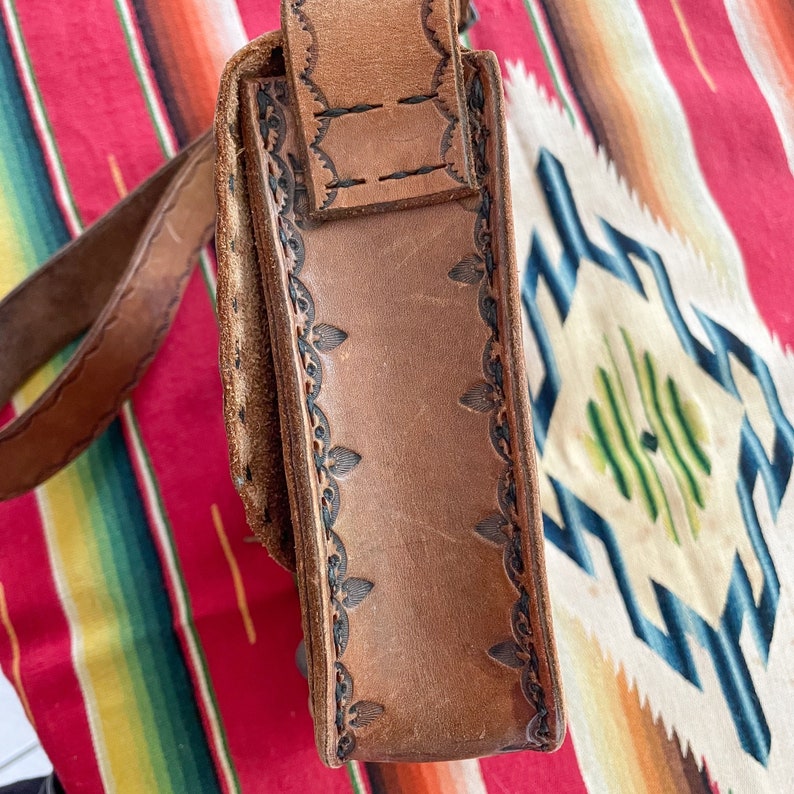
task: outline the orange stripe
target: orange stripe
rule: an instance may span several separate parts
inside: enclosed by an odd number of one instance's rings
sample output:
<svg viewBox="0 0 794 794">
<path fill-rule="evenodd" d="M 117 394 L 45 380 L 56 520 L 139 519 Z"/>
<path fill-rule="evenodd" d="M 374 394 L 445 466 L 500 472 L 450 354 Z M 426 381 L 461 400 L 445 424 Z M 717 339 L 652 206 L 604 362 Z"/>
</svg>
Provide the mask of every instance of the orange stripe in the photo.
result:
<svg viewBox="0 0 794 794">
<path fill-rule="evenodd" d="M 377 791 L 392 794 L 466 794 L 465 784 L 460 786 L 460 776 L 454 774 L 455 762 L 451 763 L 420 763 L 372 764 L 371 772 L 381 785 L 376 786 Z"/>
<path fill-rule="evenodd" d="M 218 506 L 214 503 L 211 507 L 212 519 L 225 557 L 230 569 L 238 607 L 244 626 L 249 643 L 255 645 L 257 638 L 255 627 L 250 613 L 244 584 L 240 570 L 227 536 Z"/>
<path fill-rule="evenodd" d="M 621 706 L 630 728 L 629 733 L 636 757 L 636 762 L 640 768 L 645 781 L 645 790 L 649 792 L 668 792 L 676 794 L 676 789 L 670 777 L 666 756 L 659 742 L 659 736 L 654 726 L 650 710 L 646 704 L 645 708 L 640 707 L 638 693 L 635 687 L 629 689 L 624 671 L 621 669 L 617 677 L 617 682 Z"/>
<path fill-rule="evenodd" d="M 17 634 L 11 622 L 7 607 L 4 587 L 0 582 L 0 620 L 9 638 L 12 658 L 11 667 L 12 681 L 31 725 L 35 728 L 35 721 L 21 678 L 21 654 Z"/>
<path fill-rule="evenodd" d="M 235 22 L 239 25 L 236 4 L 230 0 L 171 0 L 164 2 L 157 0 L 144 0 L 143 5 L 158 45 L 160 64 L 164 69 L 167 83 L 189 137 L 199 136 L 212 123 L 220 76 L 227 59 L 246 41 L 241 25 L 237 33 Z"/>
<path fill-rule="evenodd" d="M 117 158 L 112 154 L 108 154 L 108 163 L 114 183 L 119 194 L 120 199 L 123 199 L 128 193 L 128 189 L 119 165 Z"/>
<path fill-rule="evenodd" d="M 675 219 L 668 212 L 667 202 L 653 179 L 653 169 L 648 165 L 658 159 L 642 130 L 642 126 L 630 99 L 626 94 L 611 63 L 611 57 L 606 43 L 600 36 L 600 21 L 594 17 L 587 3 L 580 0 L 559 0 L 547 6 L 547 10 L 556 32 L 560 36 L 568 67 L 576 72 L 573 78 L 598 137 L 606 143 L 610 158 L 614 161 L 618 171 L 638 193 L 643 203 L 668 226 L 674 226 Z M 610 109 L 608 114 L 603 112 L 604 107 Z"/>
<path fill-rule="evenodd" d="M 670 2 L 683 36 L 688 50 L 698 70 L 712 92 L 716 92 L 716 85 L 708 70 L 706 69 L 692 35 L 685 17 L 679 5 L 678 0 L 670 0 Z"/>
</svg>

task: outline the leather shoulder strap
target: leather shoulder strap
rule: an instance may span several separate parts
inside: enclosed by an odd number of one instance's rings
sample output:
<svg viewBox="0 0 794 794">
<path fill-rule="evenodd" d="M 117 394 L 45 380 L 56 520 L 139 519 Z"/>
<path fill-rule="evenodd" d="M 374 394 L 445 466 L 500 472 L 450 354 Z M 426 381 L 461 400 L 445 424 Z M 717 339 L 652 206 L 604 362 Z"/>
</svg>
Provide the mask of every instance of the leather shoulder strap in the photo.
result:
<svg viewBox="0 0 794 794">
<path fill-rule="evenodd" d="M 72 460 L 105 430 L 145 372 L 173 320 L 199 250 L 210 239 L 214 228 L 213 174 L 214 148 L 209 132 L 166 165 L 81 236 L 69 244 L 0 302 L 0 406 L 5 405 L 24 381 L 70 341 L 87 332 L 75 352 L 55 381 L 28 409 L 0 430 L 0 501 L 29 491 Z"/>
</svg>

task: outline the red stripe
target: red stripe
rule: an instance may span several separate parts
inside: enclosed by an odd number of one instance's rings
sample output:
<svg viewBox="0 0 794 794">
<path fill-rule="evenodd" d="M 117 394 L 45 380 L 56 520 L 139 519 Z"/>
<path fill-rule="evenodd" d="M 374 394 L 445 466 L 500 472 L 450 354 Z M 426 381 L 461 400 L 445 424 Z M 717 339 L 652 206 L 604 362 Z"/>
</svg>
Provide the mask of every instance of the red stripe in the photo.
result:
<svg viewBox="0 0 794 794">
<path fill-rule="evenodd" d="M 234 764 L 245 790 L 290 790 L 304 791 L 316 785 L 329 792 L 350 790 L 345 773 L 326 771 L 317 758 L 307 706 L 307 691 L 292 658 L 300 637 L 300 619 L 292 579 L 268 560 L 264 551 L 241 541 L 248 531 L 228 473 L 217 366 L 217 325 L 205 288 L 197 276 L 190 285 L 172 335 L 133 401 L 173 528 L 177 548 Z M 45 0 L 30 0 L 20 12 L 21 24 L 60 153 L 81 215 L 90 220 L 119 201 L 106 156 L 113 154 L 130 189 L 156 167 L 163 159 L 140 91 L 112 3 L 97 0 L 73 15 Z M 249 646 L 238 614 L 232 581 L 208 511 L 213 502 L 219 505 L 245 581 L 259 642 Z M 64 735 L 64 721 L 47 734 L 62 748 L 60 756 L 83 758 L 89 745 L 79 731 Z M 56 714 L 51 702 L 66 701 L 63 690 L 56 699 L 35 698 Z M 32 554 L 28 559 L 40 565 L 44 557 Z M 36 526 L 29 518 L 20 519 L 23 526 Z"/>
<path fill-rule="evenodd" d="M 471 28 L 470 35 L 472 46 L 476 49 L 493 50 L 496 54 L 505 73 L 507 62 L 523 62 L 528 72 L 533 73 L 539 84 L 544 87 L 549 96 L 556 96 L 556 90 L 523 0 L 476 0 L 476 7 L 480 16 L 479 21 Z"/>
<path fill-rule="evenodd" d="M 133 188 L 160 164 L 162 157 L 127 49 L 119 19 L 111 2 L 95 0 L 77 5 L 69 12 L 62 2 L 53 0 L 27 0 L 17 4 L 21 30 L 73 195 L 84 223 L 89 224 L 116 203 L 119 198 L 108 161 L 109 155 L 126 154 L 122 173 L 128 187 Z"/>
<path fill-rule="evenodd" d="M 68 623 L 60 602 L 51 573 L 47 548 L 35 496 L 29 494 L 2 505 L 3 539 L 0 543 L 0 580 L 3 584 L 10 617 L 21 648 L 21 679 L 33 713 L 39 738 L 69 792 L 98 792 L 103 790 L 80 685 L 74 670 L 70 653 L 71 641 Z M 0 626 L 0 657 L 8 678 L 12 680 L 10 646 L 5 632 Z"/>
<path fill-rule="evenodd" d="M 734 233 L 744 259 L 751 292 L 768 326 L 787 344 L 794 344 L 794 279 L 790 278 L 791 260 L 794 249 L 794 185 L 776 125 L 767 104 L 743 58 L 722 2 L 718 0 L 678 0 L 704 65 L 716 83 L 716 92 L 711 91 L 688 54 L 685 40 L 671 6 L 654 0 L 639 0 L 660 59 L 683 105 L 706 183 Z"/>
<path fill-rule="evenodd" d="M 531 790 L 535 794 L 586 794 L 587 789 L 581 775 L 572 740 L 569 733 L 559 751 L 549 755 L 537 753 L 525 752 L 482 759 L 480 763 L 483 775 L 488 791 L 522 792 Z"/>
<path fill-rule="evenodd" d="M 279 0 L 238 0 L 237 4 L 246 32 L 251 39 L 255 38 L 263 34 L 280 28 L 280 7 Z"/>
</svg>

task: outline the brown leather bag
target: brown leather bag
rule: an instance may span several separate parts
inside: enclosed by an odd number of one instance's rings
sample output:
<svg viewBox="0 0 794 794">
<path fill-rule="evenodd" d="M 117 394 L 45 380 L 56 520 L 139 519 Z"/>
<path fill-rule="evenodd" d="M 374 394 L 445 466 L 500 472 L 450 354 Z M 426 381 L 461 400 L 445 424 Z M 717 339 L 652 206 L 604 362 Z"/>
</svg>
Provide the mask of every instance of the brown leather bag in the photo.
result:
<svg viewBox="0 0 794 794">
<path fill-rule="evenodd" d="M 220 361 L 232 474 L 252 527 L 277 561 L 298 575 L 317 746 L 324 762 L 334 767 L 349 759 L 395 761 L 458 759 L 523 749 L 554 750 L 564 736 L 564 716 L 546 584 L 533 443 L 523 358 L 500 77 L 493 53 L 460 51 L 456 29 L 462 10 L 450 0 L 283 0 L 282 31 L 265 35 L 233 56 L 222 79 L 213 141 L 201 138 L 0 303 L 0 403 L 71 338 L 88 329 L 70 363 L 35 405 L 0 431 L 0 498 L 10 498 L 34 487 L 75 457 L 105 429 L 147 367 L 173 318 L 196 253 L 211 233 L 214 212 L 210 196 L 214 157 L 219 273 Z M 43 312 L 63 318 L 43 336 L 37 319 Z"/>
</svg>

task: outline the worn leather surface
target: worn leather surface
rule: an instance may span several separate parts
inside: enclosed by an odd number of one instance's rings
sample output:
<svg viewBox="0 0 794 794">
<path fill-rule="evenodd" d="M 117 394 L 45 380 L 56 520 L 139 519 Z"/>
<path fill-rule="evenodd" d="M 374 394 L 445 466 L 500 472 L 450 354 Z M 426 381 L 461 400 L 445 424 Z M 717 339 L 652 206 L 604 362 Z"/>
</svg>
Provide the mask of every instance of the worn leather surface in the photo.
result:
<svg viewBox="0 0 794 794">
<path fill-rule="evenodd" d="M 76 351 L 58 377 L 27 410 L 0 430 L 0 499 L 8 499 L 33 488 L 72 460 L 106 429 L 147 368 L 169 328 L 200 247 L 208 241 L 213 231 L 214 209 L 211 200 L 214 146 L 207 134 L 185 150 L 80 237 L 68 245 L 0 303 L 0 406 L 7 402 L 19 386 L 66 344 L 86 331 Z"/>
<path fill-rule="evenodd" d="M 469 193 L 476 187 L 464 94 L 457 30 L 457 6 L 450 0 L 400 0 L 372 5 L 371 0 L 299 0 L 282 3 L 282 21 L 294 106 L 301 139 L 301 159 L 305 164 L 311 213 L 323 217 L 351 211 L 444 200 Z"/>
<path fill-rule="evenodd" d="M 325 763 L 337 765 L 345 760 L 424 760 L 462 758 L 524 748 L 553 750 L 563 738 L 564 718 L 545 584 L 534 462 L 524 375 L 498 70 L 491 55 L 466 55 L 466 101 L 480 192 L 419 208 L 382 207 L 380 212 L 322 220 L 312 217 L 305 152 L 276 35 L 251 44 L 235 58 L 224 79 L 217 117 L 221 351 L 233 472 L 251 517 L 272 500 L 273 475 L 256 451 L 280 430 L 291 509 L 317 744 Z M 238 352 L 237 343 L 259 316 L 266 316 L 270 343 Z M 252 410 L 257 413 L 257 433 L 249 425 Z M 268 541 L 276 547 L 280 536 L 273 530 Z"/>
<path fill-rule="evenodd" d="M 535 468 L 523 363 L 499 75 L 492 55 L 469 53 L 456 68 L 463 81 L 462 127 L 466 127 L 475 192 L 437 194 L 417 207 L 401 198 L 345 208 L 321 221 L 312 212 L 306 142 L 297 119 L 281 34 L 268 34 L 232 58 L 223 79 L 216 121 L 221 366 L 233 473 L 253 528 L 282 565 L 297 567 L 318 748 L 324 761 L 453 759 L 523 749 L 552 750 L 563 740 L 564 717 L 545 580 Z M 213 146 L 205 137 L 0 303 L 0 397 L 5 398 L 69 339 L 88 331 L 63 373 L 27 412 L 0 431 L 0 499 L 33 487 L 70 460 L 106 427 L 151 360 L 173 317 L 197 250 L 208 235 L 213 213 L 207 202 Z M 432 139 L 435 128 L 414 130 Z"/>
</svg>

